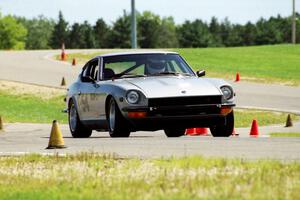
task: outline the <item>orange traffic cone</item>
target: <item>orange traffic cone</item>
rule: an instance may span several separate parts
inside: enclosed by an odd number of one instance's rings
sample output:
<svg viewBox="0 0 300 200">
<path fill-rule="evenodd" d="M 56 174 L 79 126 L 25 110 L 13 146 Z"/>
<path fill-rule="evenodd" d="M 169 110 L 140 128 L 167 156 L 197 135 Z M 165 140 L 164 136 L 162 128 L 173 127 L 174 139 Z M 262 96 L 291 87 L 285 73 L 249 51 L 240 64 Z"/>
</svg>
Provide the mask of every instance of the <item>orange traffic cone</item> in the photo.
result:
<svg viewBox="0 0 300 200">
<path fill-rule="evenodd" d="M 66 60 L 66 55 L 65 51 L 62 51 L 61 56 L 61 60 L 64 61 Z"/>
<path fill-rule="evenodd" d="M 185 135 L 189 135 L 192 136 L 196 135 L 196 128 L 188 128 L 190 129 L 186 129 L 186 131 Z"/>
<path fill-rule="evenodd" d="M 196 134 L 199 135 L 208 135 L 208 129 L 206 128 L 196 128 Z"/>
<path fill-rule="evenodd" d="M 201 135 L 208 135 L 208 129 L 206 128 L 188 128 L 190 129 L 186 129 L 186 135 L 194 136 Z"/>
<path fill-rule="evenodd" d="M 258 125 L 257 120 L 254 119 L 252 123 L 251 131 L 250 132 L 250 136 L 254 137 L 258 137 L 259 135 Z"/>
<path fill-rule="evenodd" d="M 64 141 L 62 135 L 62 134 L 57 121 L 55 119 L 53 122 L 51 131 L 50 136 L 48 147 L 45 149 L 53 149 L 66 148 L 65 144 L 64 146 Z"/>
<path fill-rule="evenodd" d="M 61 56 L 61 60 L 64 61 L 67 59 L 67 54 L 65 52 L 65 46 L 63 42 L 62 44 L 62 49 Z"/>
<path fill-rule="evenodd" d="M 72 66 L 76 66 L 76 59 L 74 57 L 72 61 Z"/>
<path fill-rule="evenodd" d="M 240 80 L 240 76 L 239 72 L 237 72 L 236 77 L 236 78 L 235 82 L 239 82 Z"/>
</svg>

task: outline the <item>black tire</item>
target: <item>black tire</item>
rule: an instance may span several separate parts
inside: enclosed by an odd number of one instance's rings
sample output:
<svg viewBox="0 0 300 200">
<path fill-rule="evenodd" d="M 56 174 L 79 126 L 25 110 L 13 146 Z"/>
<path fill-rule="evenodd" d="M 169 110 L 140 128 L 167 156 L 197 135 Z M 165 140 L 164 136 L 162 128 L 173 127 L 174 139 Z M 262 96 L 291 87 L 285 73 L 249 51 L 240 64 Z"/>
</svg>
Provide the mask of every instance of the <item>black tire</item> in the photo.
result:
<svg viewBox="0 0 300 200">
<path fill-rule="evenodd" d="M 73 101 L 71 100 L 69 107 L 68 118 L 70 131 L 72 135 L 72 137 L 77 138 L 86 138 L 90 137 L 92 133 L 92 129 L 90 129 L 84 126 L 81 122 L 79 118 L 77 110 Z"/>
<path fill-rule="evenodd" d="M 179 137 L 184 135 L 185 133 L 185 129 L 177 129 L 173 128 L 175 129 L 164 129 L 164 131 L 167 137 Z"/>
<path fill-rule="evenodd" d="M 226 118 L 226 124 L 224 125 L 218 125 L 210 127 L 211 134 L 215 137 L 227 137 L 231 136 L 234 128 L 234 113 L 233 111 L 227 115 Z"/>
<path fill-rule="evenodd" d="M 128 125 L 128 124 L 125 120 L 120 111 L 117 104 L 113 98 L 111 98 L 108 105 L 107 114 L 107 119 L 108 123 L 109 133 L 111 137 L 129 137 L 130 135 L 130 131 Z"/>
</svg>

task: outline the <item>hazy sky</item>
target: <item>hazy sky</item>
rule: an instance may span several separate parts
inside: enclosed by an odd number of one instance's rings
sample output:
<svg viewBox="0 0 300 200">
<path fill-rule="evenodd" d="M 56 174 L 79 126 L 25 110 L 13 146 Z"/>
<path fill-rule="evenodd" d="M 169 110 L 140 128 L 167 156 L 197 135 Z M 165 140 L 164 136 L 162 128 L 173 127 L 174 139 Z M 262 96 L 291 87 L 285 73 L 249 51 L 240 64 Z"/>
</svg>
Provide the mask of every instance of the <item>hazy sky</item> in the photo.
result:
<svg viewBox="0 0 300 200">
<path fill-rule="evenodd" d="M 149 10 L 161 16 L 173 16 L 176 23 L 181 23 L 188 19 L 188 20 L 199 18 L 208 22 L 212 16 L 216 16 L 219 19 L 229 18 L 229 20 L 235 23 L 244 23 L 248 21 L 254 22 L 261 17 L 265 17 L 275 16 L 279 14 L 283 16 L 288 16 L 291 14 L 292 4 L 292 0 L 136 0 L 136 7 L 139 12 Z M 42 14 L 43 15 L 57 20 L 58 12 L 61 9 L 65 18 L 72 23 L 75 22 L 82 22 L 86 20 L 93 24 L 99 18 L 103 18 L 106 22 L 110 23 L 116 19 L 117 17 L 122 15 L 124 9 L 130 12 L 130 0 L 0 0 L 0 12 L 4 15 L 11 14 L 31 18 Z M 296 0 L 296 10 L 300 12 L 300 0 Z"/>
</svg>

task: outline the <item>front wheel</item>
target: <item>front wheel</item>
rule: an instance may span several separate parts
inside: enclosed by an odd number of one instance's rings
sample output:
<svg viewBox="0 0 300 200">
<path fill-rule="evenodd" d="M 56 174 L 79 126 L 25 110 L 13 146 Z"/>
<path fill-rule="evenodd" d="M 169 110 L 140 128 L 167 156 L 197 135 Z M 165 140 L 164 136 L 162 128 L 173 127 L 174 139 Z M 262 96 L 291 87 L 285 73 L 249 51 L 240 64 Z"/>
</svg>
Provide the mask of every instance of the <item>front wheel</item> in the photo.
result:
<svg viewBox="0 0 300 200">
<path fill-rule="evenodd" d="M 179 137 L 184 135 L 185 133 L 185 129 L 164 129 L 164 131 L 167 137 Z"/>
<path fill-rule="evenodd" d="M 77 110 L 73 101 L 71 100 L 69 108 L 68 116 L 69 126 L 71 133 L 74 138 L 87 138 L 91 136 L 92 132 L 92 130 L 86 127 L 81 123 L 78 115 Z"/>
<path fill-rule="evenodd" d="M 111 137 L 129 137 L 130 133 L 127 122 L 126 122 L 121 113 L 114 99 L 112 98 L 111 98 L 109 103 L 108 112 L 108 121 L 109 133 Z"/>
<path fill-rule="evenodd" d="M 226 118 L 225 122 L 226 121 L 225 125 L 217 125 L 210 127 L 211 134 L 215 137 L 227 137 L 231 136 L 234 128 L 234 113 L 233 111 L 230 113 L 224 118 Z"/>
</svg>

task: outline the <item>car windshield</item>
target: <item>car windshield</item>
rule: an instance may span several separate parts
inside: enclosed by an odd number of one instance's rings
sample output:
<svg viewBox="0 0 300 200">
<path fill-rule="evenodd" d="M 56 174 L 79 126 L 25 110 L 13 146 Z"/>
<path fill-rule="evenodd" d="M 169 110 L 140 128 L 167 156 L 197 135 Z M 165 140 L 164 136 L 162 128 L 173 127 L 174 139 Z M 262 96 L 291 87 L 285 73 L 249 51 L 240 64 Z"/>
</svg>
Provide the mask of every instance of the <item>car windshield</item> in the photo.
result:
<svg viewBox="0 0 300 200">
<path fill-rule="evenodd" d="M 156 76 L 175 75 L 194 76 L 195 74 L 183 59 L 179 55 L 175 54 L 136 54 L 132 55 L 128 55 L 112 56 L 104 57 L 103 61 L 104 71 L 103 69 L 104 79 L 115 78 L 137 77 L 142 76 Z"/>
</svg>

